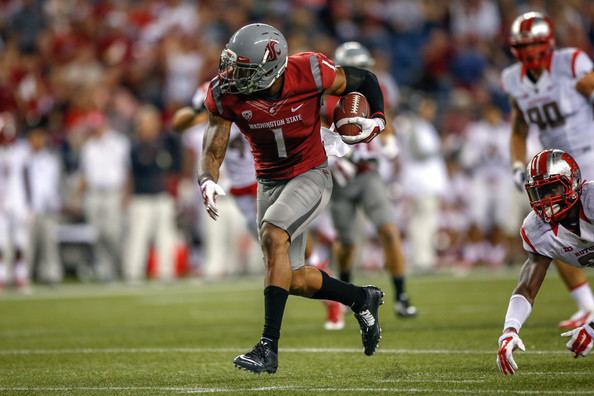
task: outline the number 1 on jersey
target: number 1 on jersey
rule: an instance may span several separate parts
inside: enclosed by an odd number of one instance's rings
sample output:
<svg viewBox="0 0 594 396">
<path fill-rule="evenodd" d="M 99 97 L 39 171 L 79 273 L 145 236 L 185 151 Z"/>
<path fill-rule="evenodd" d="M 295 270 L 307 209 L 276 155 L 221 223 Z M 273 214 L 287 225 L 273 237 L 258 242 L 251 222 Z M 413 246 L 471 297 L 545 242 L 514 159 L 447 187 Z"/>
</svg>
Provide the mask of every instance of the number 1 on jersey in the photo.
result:
<svg viewBox="0 0 594 396">
<path fill-rule="evenodd" d="M 279 158 L 286 158 L 287 156 L 286 146 L 285 145 L 283 133 L 281 128 L 275 128 L 271 130 L 273 131 L 277 147 L 278 154 Z"/>
</svg>

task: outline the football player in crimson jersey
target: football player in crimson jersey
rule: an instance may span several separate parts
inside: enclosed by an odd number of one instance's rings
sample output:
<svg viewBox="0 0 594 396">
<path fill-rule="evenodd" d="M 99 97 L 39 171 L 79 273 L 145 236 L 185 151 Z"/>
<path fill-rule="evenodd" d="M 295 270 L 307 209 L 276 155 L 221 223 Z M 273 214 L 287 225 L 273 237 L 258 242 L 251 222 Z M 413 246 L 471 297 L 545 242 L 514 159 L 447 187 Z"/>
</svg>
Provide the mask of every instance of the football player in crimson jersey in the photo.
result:
<svg viewBox="0 0 594 396">
<path fill-rule="evenodd" d="M 543 148 L 552 149 L 560 149 L 572 155 L 579 165 L 585 179 L 594 180 L 594 126 L 593 120 L 594 82 L 593 63 L 585 53 L 575 48 L 554 49 L 553 24 L 548 17 L 536 12 L 529 12 L 519 16 L 512 24 L 509 40 L 512 54 L 520 61 L 502 71 L 502 86 L 511 98 L 512 116 L 511 157 L 513 166 L 515 183 L 521 190 L 525 178 L 526 150 L 526 141 L 529 128 L 536 128 Z M 593 318 L 594 300 L 591 289 L 583 270 L 569 266 L 555 259 L 555 264 L 562 279 L 576 301 L 579 309 L 570 319 L 560 323 L 560 328 L 572 328 L 582 325 Z"/>
<path fill-rule="evenodd" d="M 244 26 L 232 35 L 221 55 L 218 75 L 211 82 L 205 104 L 209 115 L 200 167 L 199 183 L 207 212 L 213 219 L 217 219 L 216 196 L 225 192 L 217 183 L 220 166 L 224 158 L 232 122 L 236 124 L 249 142 L 256 166 L 259 236 L 266 267 L 264 298 L 264 329 L 260 340 L 252 350 L 233 359 L 236 366 L 254 372 L 276 373 L 278 365 L 278 343 L 285 305 L 289 294 L 317 299 L 338 301 L 351 307 L 359 323 L 365 355 L 371 355 L 375 352 L 381 333 L 378 320 L 378 310 L 383 300 L 383 291 L 373 286 L 360 287 L 334 279 L 318 269 L 305 265 L 305 230 L 329 201 L 332 183 L 320 131 L 320 111 L 322 95 L 358 91 L 367 97 L 371 110 L 371 118 L 355 117 L 349 121 L 362 127 L 360 135 L 342 138 L 349 143 L 371 140 L 384 129 L 383 98 L 374 73 L 356 68 L 338 68 L 325 56 L 319 53 L 300 53 L 289 57 L 286 39 L 277 29 L 269 25 L 257 23 Z"/>
<path fill-rule="evenodd" d="M 513 358 L 513 351 L 517 349 L 526 350 L 518 334 L 523 324 L 527 319 L 551 261 L 560 260 L 577 268 L 594 267 L 594 181 L 582 181 L 578 164 L 571 155 L 560 150 L 544 150 L 534 157 L 528 167 L 528 177 L 525 185 L 532 210 L 525 219 L 521 229 L 524 249 L 528 252 L 528 258 L 522 268 L 519 281 L 511 296 L 506 314 L 503 333 L 499 339 L 499 350 L 497 356 L 497 364 L 503 375 L 514 374 L 518 368 Z M 575 329 L 562 334 L 570 338 L 566 346 L 577 357 L 586 356 L 592 347 L 594 332 L 594 322 L 590 321 Z"/>
<path fill-rule="evenodd" d="M 340 279 L 346 282 L 351 281 L 351 271 L 355 250 L 356 212 L 359 207 L 374 226 L 383 248 L 385 269 L 389 273 L 394 289 L 394 311 L 397 316 L 406 318 L 416 316 L 417 312 L 415 307 L 411 305 L 405 291 L 405 260 L 402 251 L 399 230 L 396 228 L 392 205 L 388 197 L 388 191 L 379 171 L 379 161 L 383 159 L 393 160 L 397 152 L 393 127 L 388 122 L 385 132 L 377 139 L 369 143 L 355 146 L 349 158 L 336 158 L 332 167 L 335 184 L 331 199 L 331 215 L 337 233 L 336 258 L 340 272 Z M 337 65 L 358 67 L 368 69 L 373 66 L 374 61 L 368 49 L 357 42 L 352 41 L 341 44 L 335 51 L 334 60 Z M 332 124 L 333 111 L 339 98 L 335 96 L 325 97 L 327 123 Z M 350 166 L 353 170 L 351 174 L 345 172 Z"/>
<path fill-rule="evenodd" d="M 230 180 L 230 188 L 229 192 L 243 216 L 251 234 L 258 240 L 256 204 L 257 183 L 254 166 L 254 161 L 246 140 L 235 124 L 232 124 L 224 165 Z M 195 143 L 196 150 L 201 151 L 204 130 L 207 125 L 208 117 L 204 103 L 208 89 L 209 83 L 201 84 L 192 99 L 191 105 L 183 107 L 176 111 L 172 121 L 172 127 L 180 133 L 194 125 L 200 125 L 200 130 L 193 129 L 194 135 L 189 135 Z M 333 229 L 323 221 L 325 217 L 321 216 L 310 229 L 308 241 L 306 245 L 306 255 L 308 263 L 321 269 L 331 275 L 328 265 L 330 248 L 325 249 L 333 238 Z M 342 305 L 338 302 L 323 300 L 328 315 L 324 327 L 328 330 L 341 330 L 344 326 Z M 314 238 L 313 235 L 322 237 Z"/>
</svg>

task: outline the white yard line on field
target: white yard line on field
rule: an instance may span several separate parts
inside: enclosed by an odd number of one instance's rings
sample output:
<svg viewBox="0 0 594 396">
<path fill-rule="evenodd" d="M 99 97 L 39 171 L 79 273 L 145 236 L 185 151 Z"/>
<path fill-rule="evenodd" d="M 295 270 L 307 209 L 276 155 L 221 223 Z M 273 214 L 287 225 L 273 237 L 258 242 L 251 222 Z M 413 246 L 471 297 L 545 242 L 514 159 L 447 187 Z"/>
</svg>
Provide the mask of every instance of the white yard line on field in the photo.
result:
<svg viewBox="0 0 594 396">
<path fill-rule="evenodd" d="M 406 393 L 435 394 L 435 392 L 442 394 L 510 394 L 523 395 L 544 394 L 567 395 L 587 395 L 594 394 L 594 390 L 569 390 L 565 391 L 555 390 L 521 390 L 499 389 L 446 389 L 442 387 L 438 389 L 379 387 L 328 388 L 295 386 L 280 386 L 237 388 L 228 387 L 224 388 L 165 387 L 133 386 L 120 387 L 116 386 L 97 387 L 85 386 L 77 386 L 67 387 L 63 386 L 51 387 L 47 386 L 41 387 L 34 387 L 16 386 L 14 387 L 0 387 L 0 392 L 24 392 L 28 393 L 61 392 L 108 392 L 125 391 L 132 392 L 136 391 L 140 393 L 148 391 L 159 392 L 172 392 L 190 394 L 202 394 L 230 392 L 239 394 L 252 393 L 273 393 L 297 391 L 301 392 L 324 393 L 349 393 L 360 394 L 366 392 L 393 393 L 397 394 Z"/>
<path fill-rule="evenodd" d="M 0 349 L 0 355 L 49 355 L 54 354 L 58 355 L 63 354 L 124 354 L 128 353 L 132 354 L 153 353 L 234 353 L 241 352 L 243 348 L 195 348 L 189 347 L 153 348 L 147 347 L 145 348 L 76 348 L 54 349 Z M 457 350 L 435 349 L 378 349 L 377 354 L 423 354 L 446 355 L 488 355 L 495 354 L 496 350 Z M 361 353 L 362 349 L 358 348 L 280 348 L 280 352 L 293 353 Z M 524 351 L 525 354 L 550 355 L 564 355 L 569 353 L 567 351 L 555 350 L 547 351 L 543 350 Z"/>
</svg>

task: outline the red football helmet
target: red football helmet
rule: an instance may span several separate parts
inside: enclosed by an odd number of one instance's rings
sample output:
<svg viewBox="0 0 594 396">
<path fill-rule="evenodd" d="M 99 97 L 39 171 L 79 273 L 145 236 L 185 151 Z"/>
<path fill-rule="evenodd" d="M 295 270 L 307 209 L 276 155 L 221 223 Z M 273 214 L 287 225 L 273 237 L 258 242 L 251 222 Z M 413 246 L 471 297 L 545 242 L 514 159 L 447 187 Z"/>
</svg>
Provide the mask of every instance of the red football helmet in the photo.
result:
<svg viewBox="0 0 594 396">
<path fill-rule="evenodd" d="M 542 220 L 548 223 L 557 223 L 565 218 L 569 210 L 580 200 L 582 184 L 580 168 L 571 155 L 563 151 L 555 149 L 549 149 L 540 152 L 534 157 L 528 167 L 528 176 L 525 187 L 529 197 L 531 207 Z"/>
<path fill-rule="evenodd" d="M 512 54 L 528 69 L 537 69 L 545 67 L 548 63 L 554 48 L 553 24 L 549 18 L 538 12 L 528 12 L 521 15 L 515 19 L 511 26 L 509 40 Z"/>
</svg>

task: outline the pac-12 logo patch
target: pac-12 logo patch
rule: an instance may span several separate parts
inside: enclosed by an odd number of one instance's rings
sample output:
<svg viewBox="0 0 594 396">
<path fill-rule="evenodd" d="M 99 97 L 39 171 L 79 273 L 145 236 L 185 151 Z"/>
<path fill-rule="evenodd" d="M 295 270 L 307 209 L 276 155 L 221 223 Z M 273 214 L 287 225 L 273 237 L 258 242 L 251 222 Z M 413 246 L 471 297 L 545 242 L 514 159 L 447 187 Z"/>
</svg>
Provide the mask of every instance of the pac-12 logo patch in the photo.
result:
<svg viewBox="0 0 594 396">
<path fill-rule="evenodd" d="M 252 111 L 250 110 L 245 110 L 247 111 L 242 111 L 242 113 L 241 114 L 244 119 L 248 121 L 252 118 Z"/>
</svg>

